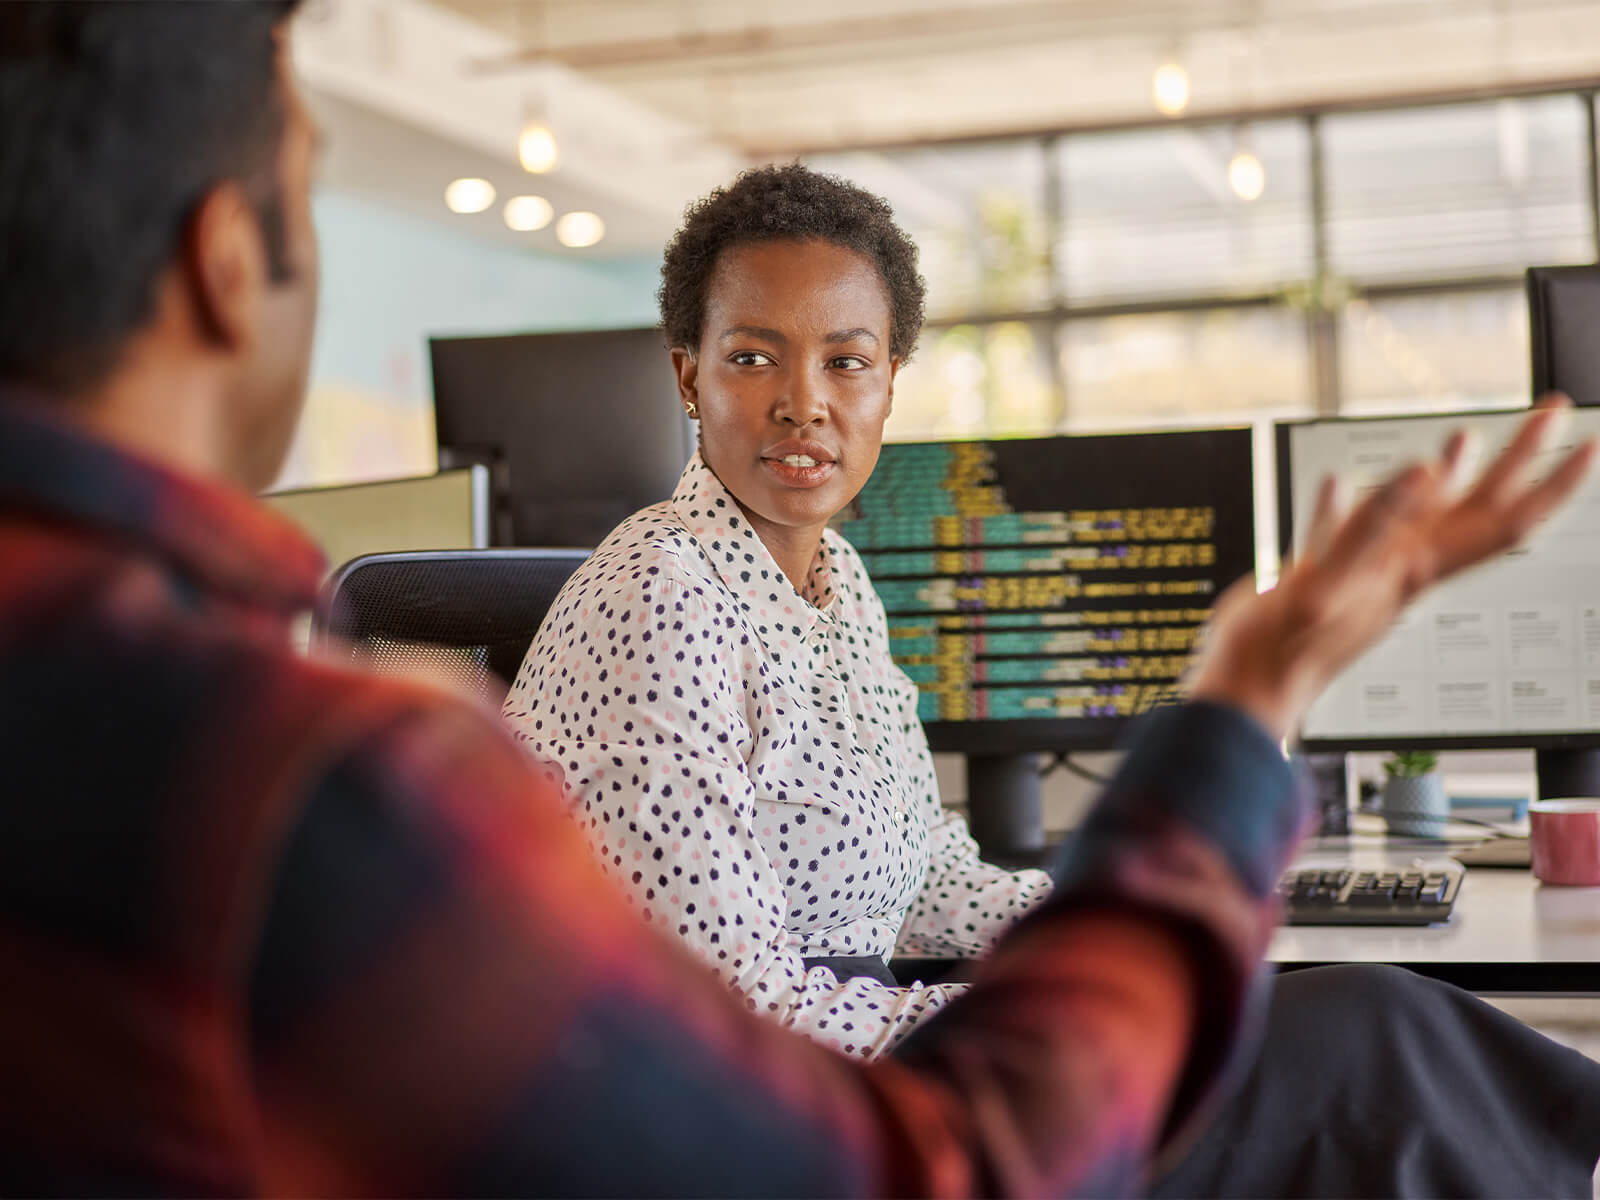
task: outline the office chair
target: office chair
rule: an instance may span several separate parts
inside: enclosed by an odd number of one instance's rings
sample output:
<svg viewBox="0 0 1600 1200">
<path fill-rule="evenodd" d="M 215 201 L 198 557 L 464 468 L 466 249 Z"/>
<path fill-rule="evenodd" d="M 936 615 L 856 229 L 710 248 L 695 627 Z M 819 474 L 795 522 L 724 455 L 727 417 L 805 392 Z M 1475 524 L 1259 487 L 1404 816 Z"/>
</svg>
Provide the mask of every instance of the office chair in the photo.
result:
<svg viewBox="0 0 1600 1200">
<path fill-rule="evenodd" d="M 361 556 L 345 564 L 327 581 L 313 616 L 311 645 L 318 655 L 385 674 L 428 674 L 496 703 L 512 681 L 542 621 L 565 582 L 590 551 L 581 549 L 484 549 L 385 553 Z"/>
</svg>

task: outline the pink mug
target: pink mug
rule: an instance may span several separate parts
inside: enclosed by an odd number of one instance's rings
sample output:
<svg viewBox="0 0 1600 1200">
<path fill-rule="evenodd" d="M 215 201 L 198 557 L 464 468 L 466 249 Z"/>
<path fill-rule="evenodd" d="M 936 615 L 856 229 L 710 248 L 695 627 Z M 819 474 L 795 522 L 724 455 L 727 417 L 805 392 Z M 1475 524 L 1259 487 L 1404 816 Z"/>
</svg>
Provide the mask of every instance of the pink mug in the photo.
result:
<svg viewBox="0 0 1600 1200">
<path fill-rule="evenodd" d="M 1600 886 L 1600 798 L 1562 798 L 1532 801 L 1529 808 L 1531 865 L 1533 874 L 1546 884 L 1577 886 Z"/>
</svg>

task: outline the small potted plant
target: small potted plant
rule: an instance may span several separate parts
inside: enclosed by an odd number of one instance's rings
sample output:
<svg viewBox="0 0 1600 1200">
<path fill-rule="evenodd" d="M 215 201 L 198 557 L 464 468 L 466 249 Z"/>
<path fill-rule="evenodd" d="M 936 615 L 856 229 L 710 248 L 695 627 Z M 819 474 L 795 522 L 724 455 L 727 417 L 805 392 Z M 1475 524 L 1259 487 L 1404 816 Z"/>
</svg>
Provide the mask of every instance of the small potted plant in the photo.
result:
<svg viewBox="0 0 1600 1200">
<path fill-rule="evenodd" d="M 1381 798 L 1381 810 L 1390 833 L 1401 836 L 1426 837 L 1442 837 L 1449 815 L 1449 800 L 1444 788 L 1442 776 L 1437 772 L 1438 754 L 1430 751 L 1403 751 L 1394 753 L 1384 765 L 1387 776 Z"/>
</svg>

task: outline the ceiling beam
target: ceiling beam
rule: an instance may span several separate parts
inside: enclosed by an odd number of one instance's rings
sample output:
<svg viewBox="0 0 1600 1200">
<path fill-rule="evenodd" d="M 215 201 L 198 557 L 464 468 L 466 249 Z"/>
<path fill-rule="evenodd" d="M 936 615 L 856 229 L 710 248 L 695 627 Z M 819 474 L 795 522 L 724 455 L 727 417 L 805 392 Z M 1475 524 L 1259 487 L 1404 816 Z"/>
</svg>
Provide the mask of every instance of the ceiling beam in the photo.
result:
<svg viewBox="0 0 1600 1200">
<path fill-rule="evenodd" d="M 950 130 L 938 136 L 919 136 L 903 140 L 835 139 L 823 144 L 769 142 L 736 144 L 736 150 L 755 161 L 778 161 L 824 154 L 924 149 L 1057 135 L 1119 132 L 1150 128 L 1172 128 L 1192 125 L 1245 124 L 1256 121 L 1455 104 L 1480 101 L 1578 93 L 1600 93 L 1600 74 L 1589 73 L 1524 83 L 1495 84 L 1447 89 L 1395 89 L 1352 97 L 1341 96 L 1315 97 L 1284 104 L 1192 111 L 1179 119 L 1147 115 L 1101 120 L 1064 121 L 1043 126 L 988 127 L 972 131 Z"/>
<path fill-rule="evenodd" d="M 580 71 L 672 66 L 698 71 L 709 61 L 888 45 L 910 53 L 925 53 L 929 41 L 1047 28 L 1064 40 L 1136 36 L 1176 40 L 1209 30 L 1304 27 L 1330 24 L 1345 29 L 1355 20 L 1365 28 L 1461 18 L 1461 0 L 1345 0 L 1343 4 L 1312 3 L 1263 15 L 1259 5 L 1238 0 L 1193 0 L 1177 12 L 1169 0 L 1124 0 L 1113 6 L 1076 0 L 1013 0 L 1007 3 L 919 9 L 915 12 L 861 12 L 849 18 L 809 23 L 764 22 L 736 27 L 697 29 L 635 37 L 527 46 L 503 56 L 478 61 L 473 69 L 486 74 L 514 70 L 536 64 L 555 63 Z M 1592 9 L 1593 0 L 1519 0 L 1518 15 Z M 1483 0 L 1482 15 L 1498 15 L 1496 0 Z"/>
<path fill-rule="evenodd" d="M 542 62 L 554 62 L 578 70 L 633 67 L 664 63 L 691 63 L 707 59 L 828 49 L 844 43 L 854 45 L 956 36 L 1007 26 L 1071 18 L 1064 0 L 1029 0 L 1000 6 L 933 9 L 912 16 L 904 12 L 865 14 L 846 19 L 806 24 L 765 23 L 734 28 L 694 30 L 655 36 L 525 48 L 505 58 L 478 64 L 484 72 L 511 69 Z"/>
</svg>

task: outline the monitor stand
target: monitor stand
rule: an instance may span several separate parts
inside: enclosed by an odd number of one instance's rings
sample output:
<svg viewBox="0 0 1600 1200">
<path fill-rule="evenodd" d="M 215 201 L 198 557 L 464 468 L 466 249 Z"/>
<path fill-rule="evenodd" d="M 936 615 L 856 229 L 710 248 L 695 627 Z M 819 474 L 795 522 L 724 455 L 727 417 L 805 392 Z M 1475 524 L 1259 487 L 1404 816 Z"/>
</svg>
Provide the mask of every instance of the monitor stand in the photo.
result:
<svg viewBox="0 0 1600 1200">
<path fill-rule="evenodd" d="M 1545 799 L 1572 797 L 1600 797 L 1600 748 L 1579 749 L 1539 749 L 1535 753 L 1538 798 Z"/>
<path fill-rule="evenodd" d="M 1045 851 L 1040 772 L 1036 754 L 966 755 L 966 789 L 969 827 L 985 861 L 1008 867 L 1037 864 Z"/>
</svg>

